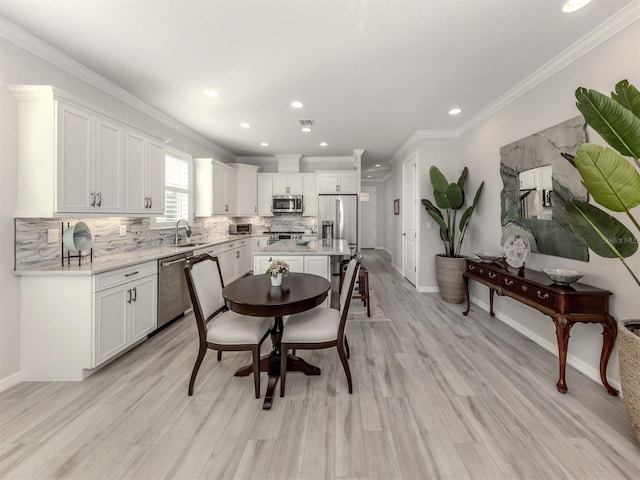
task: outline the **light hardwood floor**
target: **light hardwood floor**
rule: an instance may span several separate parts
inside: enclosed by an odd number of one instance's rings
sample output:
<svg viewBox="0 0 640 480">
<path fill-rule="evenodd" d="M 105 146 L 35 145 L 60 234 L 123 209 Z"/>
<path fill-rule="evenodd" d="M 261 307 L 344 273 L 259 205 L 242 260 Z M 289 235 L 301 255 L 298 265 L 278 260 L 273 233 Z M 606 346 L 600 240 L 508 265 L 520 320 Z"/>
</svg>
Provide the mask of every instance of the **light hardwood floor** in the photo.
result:
<svg viewBox="0 0 640 480">
<path fill-rule="evenodd" d="M 371 287 L 387 318 L 352 320 L 347 325 L 355 392 L 349 396 L 344 375 L 335 349 L 298 353 L 323 369 L 320 377 L 288 374 L 286 397 L 276 397 L 272 411 L 262 411 L 262 399 L 254 399 L 252 377 L 236 378 L 233 371 L 250 359 L 246 353 L 225 353 L 219 364 L 211 351 L 204 360 L 192 397 L 187 397 L 187 385 L 197 350 L 196 324 L 190 316 L 174 324 L 91 377 L 80 383 L 22 383 L 0 394 L 0 478 L 112 478 L 139 479 L 172 478 L 321 479 L 325 478 L 486 479 L 640 479 L 640 450 L 620 399 L 609 396 L 601 385 L 568 367 L 568 395 L 556 392 L 557 358 L 475 306 L 468 317 L 461 316 L 462 306 L 442 303 L 436 295 L 419 293 L 390 267 L 387 254 L 366 250 L 365 263 L 369 271 Z M 262 393 L 266 387 L 266 376 L 262 374 Z"/>
</svg>

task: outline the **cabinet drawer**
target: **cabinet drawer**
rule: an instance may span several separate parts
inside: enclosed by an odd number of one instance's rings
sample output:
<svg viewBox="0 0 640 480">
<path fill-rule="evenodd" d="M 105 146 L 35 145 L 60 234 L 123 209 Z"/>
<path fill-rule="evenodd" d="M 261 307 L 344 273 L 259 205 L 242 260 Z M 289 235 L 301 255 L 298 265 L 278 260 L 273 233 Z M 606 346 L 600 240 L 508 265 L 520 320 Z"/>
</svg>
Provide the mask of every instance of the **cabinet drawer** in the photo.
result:
<svg viewBox="0 0 640 480">
<path fill-rule="evenodd" d="M 157 261 L 150 261 L 152 262 L 147 262 L 95 275 L 94 280 L 94 291 L 98 291 L 149 275 L 157 274 Z"/>
<path fill-rule="evenodd" d="M 553 309 L 555 306 L 555 294 L 544 289 L 515 279 L 504 277 L 502 283 L 504 289 L 531 300 L 537 304 Z"/>
<path fill-rule="evenodd" d="M 474 277 L 485 281 L 498 286 L 500 285 L 500 278 L 501 276 L 497 273 L 492 271 L 485 268 L 480 265 L 472 264 L 467 264 L 467 271 Z"/>
</svg>

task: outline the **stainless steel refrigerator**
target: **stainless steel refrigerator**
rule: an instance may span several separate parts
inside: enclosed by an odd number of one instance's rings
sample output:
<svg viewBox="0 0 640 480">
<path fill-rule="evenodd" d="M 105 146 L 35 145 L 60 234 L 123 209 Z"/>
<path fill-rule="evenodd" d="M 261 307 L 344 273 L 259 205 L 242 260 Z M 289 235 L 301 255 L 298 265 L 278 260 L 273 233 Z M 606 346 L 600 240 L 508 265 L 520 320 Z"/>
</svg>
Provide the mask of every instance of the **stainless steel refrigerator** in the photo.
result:
<svg viewBox="0 0 640 480">
<path fill-rule="evenodd" d="M 319 194 L 318 223 L 318 235 L 320 239 L 345 239 L 354 253 L 358 251 L 358 195 L 333 195 Z M 341 259 L 336 258 L 337 265 Z M 332 269 L 336 272 L 336 267 Z"/>
</svg>

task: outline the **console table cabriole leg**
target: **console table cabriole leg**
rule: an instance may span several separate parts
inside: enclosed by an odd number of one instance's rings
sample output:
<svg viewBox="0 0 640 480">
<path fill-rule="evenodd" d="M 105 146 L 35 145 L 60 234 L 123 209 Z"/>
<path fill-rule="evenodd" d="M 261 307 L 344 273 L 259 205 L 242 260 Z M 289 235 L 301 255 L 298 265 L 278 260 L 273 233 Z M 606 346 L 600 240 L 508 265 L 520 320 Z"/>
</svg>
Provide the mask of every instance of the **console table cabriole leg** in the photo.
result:
<svg viewBox="0 0 640 480">
<path fill-rule="evenodd" d="M 466 302 L 466 309 L 463 313 L 464 316 L 468 315 L 468 314 L 470 310 L 470 305 L 469 284 L 469 278 L 465 275 L 463 275 L 463 279 L 464 287 Z"/>
<path fill-rule="evenodd" d="M 600 362 L 600 374 L 603 385 L 610 395 L 617 396 L 619 392 L 607 382 L 607 373 L 606 371 L 608 363 L 617 335 L 617 325 L 614 319 L 609 314 L 606 317 L 607 322 L 603 324 L 603 345 Z"/>
<path fill-rule="evenodd" d="M 494 296 L 495 290 L 492 288 L 490 288 L 490 312 L 489 312 L 491 317 L 494 317 L 495 315 L 493 307 L 494 300 Z"/>
<path fill-rule="evenodd" d="M 566 363 L 566 359 L 571 327 L 574 325 L 572 321 L 563 315 L 552 316 L 556 329 L 559 359 L 559 379 L 557 383 L 557 388 L 560 393 L 566 393 L 568 389 L 565 381 Z"/>
</svg>

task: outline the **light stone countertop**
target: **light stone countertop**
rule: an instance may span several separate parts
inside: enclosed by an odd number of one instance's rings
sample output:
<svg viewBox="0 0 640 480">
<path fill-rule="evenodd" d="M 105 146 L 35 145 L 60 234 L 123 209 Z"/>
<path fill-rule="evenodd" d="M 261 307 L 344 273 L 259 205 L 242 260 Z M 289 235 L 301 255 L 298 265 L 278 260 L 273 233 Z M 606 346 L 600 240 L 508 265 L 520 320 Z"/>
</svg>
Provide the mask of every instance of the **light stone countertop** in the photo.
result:
<svg viewBox="0 0 640 480">
<path fill-rule="evenodd" d="M 82 265 L 78 267 L 78 258 L 71 258 L 70 265 L 58 263 L 54 265 L 33 267 L 20 270 L 14 272 L 16 276 L 79 275 L 93 275 L 167 257 L 181 253 L 185 253 L 242 239 L 249 239 L 253 236 L 263 236 L 260 234 L 247 234 L 243 235 L 223 235 L 197 240 L 198 245 L 187 247 L 164 246 L 145 249 L 138 249 L 128 252 L 96 257 L 90 263 L 89 256 L 82 256 Z"/>
<path fill-rule="evenodd" d="M 306 255 L 319 256 L 350 255 L 351 251 L 346 240 L 324 240 L 314 239 L 309 242 L 307 246 L 297 245 L 295 240 L 282 240 L 274 243 L 254 252 L 254 255 L 276 254 L 287 255 Z"/>
</svg>

